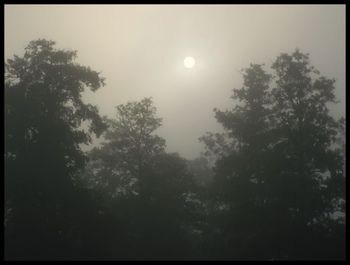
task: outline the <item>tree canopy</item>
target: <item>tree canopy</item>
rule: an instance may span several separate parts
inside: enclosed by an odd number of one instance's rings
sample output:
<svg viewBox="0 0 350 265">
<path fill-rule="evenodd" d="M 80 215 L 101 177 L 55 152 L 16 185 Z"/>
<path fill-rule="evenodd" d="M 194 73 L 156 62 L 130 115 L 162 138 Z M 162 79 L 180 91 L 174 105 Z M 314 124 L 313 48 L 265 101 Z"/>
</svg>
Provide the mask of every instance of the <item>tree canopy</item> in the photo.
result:
<svg viewBox="0 0 350 265">
<path fill-rule="evenodd" d="M 99 116 L 97 107 L 82 101 L 81 93 L 86 89 L 95 91 L 104 85 L 104 79 L 95 71 L 74 62 L 77 52 L 60 50 L 55 48 L 55 42 L 42 39 L 30 42 L 27 46 L 23 57 L 16 56 L 5 63 L 5 193 L 5 200 L 11 206 L 12 212 L 11 221 L 7 230 L 10 235 L 6 245 L 10 251 L 9 256 L 20 254 L 18 258 L 57 255 L 64 247 L 64 238 L 71 228 L 67 223 L 67 219 L 71 218 L 71 211 L 77 210 L 75 203 L 79 203 L 79 192 L 74 190 L 74 175 L 78 169 L 84 166 L 85 157 L 78 144 L 91 142 L 90 133 L 101 134 L 105 127 L 101 117 Z M 89 122 L 89 132 L 84 131 L 81 125 L 83 121 Z M 45 245 L 50 250 L 42 252 Z"/>
<path fill-rule="evenodd" d="M 217 202 L 226 206 L 218 215 L 221 234 L 226 240 L 225 244 L 229 257 L 257 259 L 296 259 L 333 258 L 339 255 L 339 251 L 343 251 L 344 237 L 337 241 L 339 248 L 334 248 L 329 244 L 333 226 L 338 226 L 342 219 L 335 219 L 332 215 L 340 202 L 344 200 L 345 174 L 343 169 L 344 159 L 340 154 L 340 149 L 334 146 L 337 134 L 342 130 L 342 120 L 336 120 L 329 114 L 328 103 L 335 102 L 334 91 L 334 80 L 318 76 L 318 72 L 310 65 L 308 55 L 296 50 L 292 55 L 281 54 L 272 65 L 273 75 L 265 73 L 261 65 L 252 65 L 243 72 L 244 81 L 242 89 L 233 89 L 233 98 L 239 102 L 232 110 L 222 111 L 215 109 L 216 118 L 227 132 L 223 134 L 208 134 L 201 138 L 206 145 L 209 153 L 216 155 L 215 178 L 213 187 Z M 224 141 L 232 144 L 223 145 Z"/>
<path fill-rule="evenodd" d="M 81 95 L 86 90 L 96 91 L 106 84 L 98 72 L 75 62 L 77 51 L 56 49 L 54 41 L 40 39 L 29 43 L 22 58 L 16 55 L 5 63 L 5 150 L 5 258 L 9 260 L 60 260 L 187 259 L 250 260 L 345 260 L 345 118 L 335 119 L 329 109 L 330 104 L 338 103 L 335 97 L 335 80 L 323 76 L 310 64 L 309 55 L 297 50 L 290 54 L 284 53 L 279 55 L 267 71 L 265 65 L 253 64 L 242 70 L 243 86 L 232 90 L 233 108 L 226 110 L 214 109 L 215 118 L 223 128 L 223 133 L 208 132 L 200 138 L 207 149 L 200 157 L 190 160 L 166 151 L 166 141 L 156 133 L 162 122 L 151 97 L 116 105 L 115 117 L 100 117 L 98 107 L 84 102 Z M 104 139 L 100 146 L 83 153 L 80 144 L 92 144 L 93 135 Z"/>
</svg>

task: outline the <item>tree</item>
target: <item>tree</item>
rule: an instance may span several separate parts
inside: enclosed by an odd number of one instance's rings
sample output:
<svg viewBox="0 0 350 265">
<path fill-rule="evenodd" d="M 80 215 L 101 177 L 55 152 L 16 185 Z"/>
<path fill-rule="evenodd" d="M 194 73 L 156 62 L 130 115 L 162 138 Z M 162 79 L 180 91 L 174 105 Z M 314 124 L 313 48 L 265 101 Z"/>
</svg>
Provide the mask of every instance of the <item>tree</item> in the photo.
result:
<svg viewBox="0 0 350 265">
<path fill-rule="evenodd" d="M 340 220 L 333 220 L 332 213 L 338 209 L 338 205 L 344 195 L 345 174 L 344 169 L 344 159 L 339 148 L 334 148 L 339 131 L 343 128 L 342 119 L 336 120 L 330 115 L 327 104 L 336 102 L 334 91 L 335 80 L 320 76 L 318 71 L 309 63 L 309 56 L 297 50 L 291 55 L 281 54 L 272 66 L 276 74 L 276 85 L 272 91 L 273 98 L 275 103 L 273 107 L 275 124 L 279 131 L 278 137 L 279 141 L 275 148 L 277 150 L 276 161 L 279 165 L 284 167 L 283 172 L 279 173 L 279 178 L 283 178 L 288 185 L 279 185 L 279 200 L 288 211 L 294 221 L 292 233 L 301 237 L 296 242 L 299 246 L 293 246 L 295 252 L 291 254 L 298 258 L 313 258 L 338 259 L 344 257 L 344 242 L 343 235 L 334 239 L 333 225 Z M 277 177 L 271 179 L 271 185 L 277 185 L 280 181 Z M 311 241 L 323 242 L 316 247 L 312 248 Z M 305 252 L 298 249 L 304 244 Z M 290 196 L 292 191 L 294 196 Z M 333 245 L 337 245 L 336 250 Z"/>
<path fill-rule="evenodd" d="M 79 146 L 91 142 L 90 132 L 99 136 L 105 127 L 96 107 L 90 104 L 86 104 L 82 101 L 81 94 L 86 88 L 95 91 L 104 85 L 104 79 L 96 72 L 87 67 L 82 66 L 74 62 L 77 52 L 54 49 L 55 42 L 42 39 L 30 42 L 26 49 L 23 57 L 16 56 L 5 63 L 5 200 L 11 205 L 12 215 L 6 228 L 6 256 L 11 259 L 44 258 L 55 258 L 62 255 L 62 251 L 68 246 L 64 238 L 68 237 L 72 227 L 66 222 L 72 217 L 68 216 L 77 209 L 72 206 L 75 199 L 80 196 L 76 191 L 74 179 L 76 171 L 84 165 L 85 157 Z M 89 122 L 89 132 L 84 131 L 81 126 L 83 121 Z"/>
<path fill-rule="evenodd" d="M 222 134 L 208 134 L 200 139 L 206 143 L 207 151 L 217 155 L 217 160 L 215 170 L 216 174 L 214 180 L 212 195 L 216 200 L 218 205 L 213 210 L 212 226 L 219 226 L 226 238 L 226 242 L 222 242 L 222 248 L 213 255 L 235 258 L 252 258 L 262 252 L 259 240 L 247 240 L 250 235 L 259 234 L 257 220 L 261 208 L 264 202 L 264 182 L 262 174 L 265 164 L 265 158 L 271 136 L 268 126 L 270 111 L 269 106 L 271 102 L 268 90 L 271 76 L 265 73 L 261 65 L 251 65 L 250 68 L 244 70 L 243 75 L 244 81 L 242 89 L 235 89 L 232 98 L 239 101 L 232 111 L 222 111 L 214 109 L 218 121 L 224 126 L 226 133 Z"/>
<path fill-rule="evenodd" d="M 169 154 L 165 152 L 165 140 L 153 133 L 161 125 L 161 119 L 156 116 L 156 110 L 150 97 L 137 102 L 130 102 L 117 106 L 117 118 L 108 120 L 109 128 L 105 134 L 106 141 L 101 148 L 96 148 L 91 151 L 89 164 L 83 173 L 82 178 L 92 191 L 104 195 L 103 203 L 107 213 L 115 225 L 110 225 L 110 231 L 117 231 L 111 240 L 111 255 L 116 258 L 135 259 L 181 258 L 190 255 L 190 214 L 192 203 L 188 200 L 193 184 L 193 179 L 187 167 L 186 161 L 176 154 Z"/>
<path fill-rule="evenodd" d="M 220 228 L 219 234 L 225 238 L 216 254 L 233 258 L 256 259 L 333 259 L 342 258 L 344 254 L 344 243 L 341 236 L 335 234 L 333 226 L 336 221 L 330 217 L 333 210 L 340 208 L 336 206 L 342 193 L 341 188 L 344 183 L 343 161 L 338 151 L 331 148 L 335 141 L 335 137 L 341 126 L 339 122 L 329 115 L 327 104 L 334 101 L 334 81 L 323 77 L 317 77 L 318 72 L 309 64 L 308 56 L 296 50 L 292 55 L 283 54 L 278 57 L 272 67 L 274 75 L 265 74 L 260 65 L 253 65 L 244 72 L 244 84 L 242 89 L 234 90 L 233 98 L 244 104 L 226 112 L 215 110 L 217 120 L 225 127 L 226 135 L 208 134 L 202 138 L 210 152 L 217 155 L 213 193 L 218 205 L 213 213 L 214 219 Z M 332 246 L 337 241 L 338 252 Z M 341 225 L 334 225 L 341 230 Z M 320 243 L 314 245 L 315 240 Z"/>
<path fill-rule="evenodd" d="M 93 167 L 96 173 L 91 179 L 109 189 L 109 193 L 114 196 L 118 193 L 125 194 L 131 194 L 140 192 L 138 187 L 141 181 L 143 168 L 155 156 L 164 152 L 165 144 L 165 140 L 158 136 L 153 134 L 155 130 L 161 125 L 161 118 L 155 117 L 156 111 L 150 98 L 146 98 L 138 102 L 129 102 L 124 105 L 122 104 L 116 107 L 117 111 L 116 120 L 111 119 L 107 119 L 108 129 L 104 134 L 106 141 L 101 148 L 97 148 L 93 149 L 90 155 L 91 166 Z"/>
</svg>

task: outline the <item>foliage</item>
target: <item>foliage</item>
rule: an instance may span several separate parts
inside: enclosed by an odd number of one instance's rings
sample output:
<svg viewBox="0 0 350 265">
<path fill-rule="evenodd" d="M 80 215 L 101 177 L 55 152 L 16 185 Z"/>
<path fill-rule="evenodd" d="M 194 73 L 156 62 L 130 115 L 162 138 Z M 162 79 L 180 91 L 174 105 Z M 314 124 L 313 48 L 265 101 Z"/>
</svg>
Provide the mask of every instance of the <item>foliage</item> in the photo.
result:
<svg viewBox="0 0 350 265">
<path fill-rule="evenodd" d="M 116 107 L 117 111 L 116 119 L 108 119 L 109 127 L 105 134 L 106 141 L 101 148 L 95 148 L 90 153 L 88 166 L 81 176 L 90 189 L 98 193 L 102 194 L 104 203 L 120 227 L 124 227 L 123 231 L 116 235 L 114 241 L 122 251 L 121 257 L 128 258 L 151 258 L 162 258 L 172 255 L 177 258 L 188 254 L 185 248 L 187 240 L 185 228 L 189 223 L 186 219 L 191 216 L 190 210 L 191 204 L 185 200 L 193 185 L 191 175 L 188 171 L 186 162 L 176 154 L 169 154 L 165 152 L 165 140 L 153 133 L 161 125 L 161 119 L 156 116 L 156 110 L 150 98 L 145 98 L 138 102 L 129 102 Z M 120 237 L 131 244 L 120 246 Z"/>
<path fill-rule="evenodd" d="M 209 135 L 202 138 L 210 152 L 218 154 L 215 170 L 214 192 L 217 203 L 226 206 L 214 210 L 214 225 L 219 225 L 221 235 L 226 239 L 222 244 L 222 252 L 231 258 L 268 259 L 323 259 L 343 257 L 344 245 L 343 236 L 339 236 L 335 243 L 334 226 L 342 227 L 331 216 L 344 195 L 344 176 L 343 166 L 344 160 L 338 149 L 332 149 L 338 132 L 342 128 L 341 123 L 330 116 L 327 104 L 335 101 L 334 92 L 334 80 L 318 77 L 318 73 L 309 63 L 309 56 L 297 50 L 291 55 L 281 53 L 272 66 L 275 75 L 267 75 L 260 65 L 252 65 L 244 71 L 244 84 L 242 88 L 234 90 L 233 98 L 241 103 L 230 111 L 215 110 L 217 121 L 223 125 L 227 136 L 232 143 L 229 150 L 216 147 L 222 145 L 224 135 L 215 138 Z M 334 248 L 332 244 L 337 244 L 338 250 Z M 314 245 L 315 240 L 320 243 Z"/>
<path fill-rule="evenodd" d="M 54 48 L 55 42 L 40 39 L 29 43 L 23 57 L 16 56 L 5 64 L 5 197 L 13 210 L 11 221 L 6 231 L 10 233 L 7 256 L 15 255 L 19 258 L 39 258 L 52 255 L 56 255 L 66 247 L 64 239 L 71 228 L 65 225 L 74 208 L 72 200 L 79 200 L 79 192 L 74 191 L 74 175 L 76 170 L 83 167 L 85 158 L 78 144 L 91 142 L 90 133 L 100 134 L 105 126 L 98 113 L 97 107 L 83 102 L 80 94 L 87 88 L 96 91 L 105 83 L 98 73 L 88 68 L 75 63 L 76 52 L 59 50 Z M 85 132 L 81 127 L 83 121 L 90 122 L 89 132 Z M 46 253 L 40 252 L 44 245 L 49 249 Z"/>
<path fill-rule="evenodd" d="M 54 42 L 40 39 L 29 43 L 22 58 L 16 55 L 5 63 L 5 210 L 5 259 L 34 259 L 106 260 L 137 259 L 212 259 L 257 260 L 345 259 L 345 118 L 337 120 L 330 115 L 329 104 L 337 102 L 334 95 L 335 81 L 322 76 L 310 64 L 308 55 L 297 50 L 291 54 L 280 54 L 271 67 L 273 73 L 266 73 L 264 65 L 252 64 L 243 71 L 243 87 L 233 90 L 234 108 L 225 111 L 214 109 L 216 119 L 224 127 L 224 133 L 208 133 L 200 138 L 206 148 L 205 155 L 192 160 L 186 160 L 176 153 L 166 153 L 166 141 L 155 133 L 162 122 L 150 97 L 116 106 L 116 116 L 112 119 L 100 117 L 97 106 L 84 103 L 81 96 L 85 89 L 95 91 L 104 85 L 104 79 L 96 72 L 75 62 L 77 51 L 56 50 Z M 92 144 L 92 134 L 105 137 L 101 147 L 96 147 L 84 155 L 79 144 Z M 88 132 L 83 129 L 87 123 Z"/>
</svg>

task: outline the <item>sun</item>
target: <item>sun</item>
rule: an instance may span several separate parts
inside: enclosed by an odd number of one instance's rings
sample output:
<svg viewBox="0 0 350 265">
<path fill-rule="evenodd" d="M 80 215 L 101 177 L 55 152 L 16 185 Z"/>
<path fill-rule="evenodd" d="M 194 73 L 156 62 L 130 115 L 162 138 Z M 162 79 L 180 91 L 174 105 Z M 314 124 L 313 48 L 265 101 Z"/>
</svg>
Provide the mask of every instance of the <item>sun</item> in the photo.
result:
<svg viewBox="0 0 350 265">
<path fill-rule="evenodd" d="M 193 68 L 195 64 L 195 60 L 194 58 L 189 56 L 190 57 L 186 57 L 184 60 L 184 66 L 187 68 Z"/>
</svg>

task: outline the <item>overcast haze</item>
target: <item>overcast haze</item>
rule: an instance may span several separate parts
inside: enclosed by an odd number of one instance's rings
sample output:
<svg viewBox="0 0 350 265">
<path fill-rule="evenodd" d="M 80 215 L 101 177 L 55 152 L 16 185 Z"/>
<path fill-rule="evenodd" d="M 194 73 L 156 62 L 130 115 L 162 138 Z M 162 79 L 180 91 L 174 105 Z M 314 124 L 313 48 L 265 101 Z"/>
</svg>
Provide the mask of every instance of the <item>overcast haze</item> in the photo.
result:
<svg viewBox="0 0 350 265">
<path fill-rule="evenodd" d="M 223 109 L 233 107 L 231 99 L 232 89 L 241 87 L 242 83 L 240 69 L 248 67 L 250 63 L 266 63 L 266 70 L 281 52 L 291 52 L 297 48 L 310 54 L 311 63 L 325 76 L 336 79 L 336 95 L 341 102 L 332 109 L 337 116 L 345 115 L 345 5 L 324 6 L 314 5 L 255 6 L 229 5 L 163 5 L 136 6 L 126 5 L 49 5 L 5 5 L 5 58 L 10 58 L 15 54 L 22 55 L 25 47 L 32 39 L 44 38 L 56 41 L 58 48 L 78 50 L 78 62 L 100 72 L 106 79 L 106 86 L 94 93 L 86 93 L 84 99 L 99 106 L 100 114 L 113 117 L 115 113 L 115 106 L 131 100 L 138 100 L 144 97 L 152 97 L 158 110 L 158 115 L 163 118 L 163 124 L 158 133 L 167 140 L 168 151 L 177 152 L 187 158 L 197 157 L 204 146 L 197 139 L 207 131 L 221 130 L 214 117 L 213 107 Z M 193 69 L 186 69 L 183 65 L 183 61 L 186 56 L 193 56 L 197 62 Z"/>
</svg>

